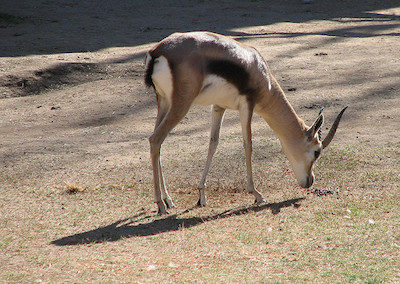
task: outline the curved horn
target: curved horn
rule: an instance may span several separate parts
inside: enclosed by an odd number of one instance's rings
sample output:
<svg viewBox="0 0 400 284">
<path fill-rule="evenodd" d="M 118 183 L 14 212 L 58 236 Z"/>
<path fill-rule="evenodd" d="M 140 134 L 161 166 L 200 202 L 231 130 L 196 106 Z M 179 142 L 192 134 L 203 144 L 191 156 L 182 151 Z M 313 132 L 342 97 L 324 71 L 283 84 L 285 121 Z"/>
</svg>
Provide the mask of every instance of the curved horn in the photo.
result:
<svg viewBox="0 0 400 284">
<path fill-rule="evenodd" d="M 322 143 L 323 148 L 326 148 L 330 143 L 334 136 L 340 121 L 342 116 L 344 112 L 347 108 L 347 105 L 346 107 L 342 109 L 342 110 L 338 115 L 329 132 L 325 138 Z"/>
<path fill-rule="evenodd" d="M 318 134 L 320 140 L 322 136 L 322 127 L 320 127 L 318 131 Z M 324 109 L 324 107 L 322 107 L 319 112 L 319 117 L 321 115 Z"/>
</svg>

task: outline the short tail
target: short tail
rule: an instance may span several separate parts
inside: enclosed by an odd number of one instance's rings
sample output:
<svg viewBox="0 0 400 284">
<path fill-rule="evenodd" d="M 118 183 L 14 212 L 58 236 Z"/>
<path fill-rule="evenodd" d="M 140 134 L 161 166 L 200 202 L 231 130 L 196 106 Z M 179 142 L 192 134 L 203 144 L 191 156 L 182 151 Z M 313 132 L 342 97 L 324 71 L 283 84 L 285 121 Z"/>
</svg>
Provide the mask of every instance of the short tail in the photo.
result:
<svg viewBox="0 0 400 284">
<path fill-rule="evenodd" d="M 145 61 L 145 69 L 146 67 L 145 74 L 145 83 L 147 87 L 154 87 L 154 84 L 152 78 L 153 71 L 154 65 L 154 59 L 150 53 L 149 52 L 146 54 Z"/>
</svg>

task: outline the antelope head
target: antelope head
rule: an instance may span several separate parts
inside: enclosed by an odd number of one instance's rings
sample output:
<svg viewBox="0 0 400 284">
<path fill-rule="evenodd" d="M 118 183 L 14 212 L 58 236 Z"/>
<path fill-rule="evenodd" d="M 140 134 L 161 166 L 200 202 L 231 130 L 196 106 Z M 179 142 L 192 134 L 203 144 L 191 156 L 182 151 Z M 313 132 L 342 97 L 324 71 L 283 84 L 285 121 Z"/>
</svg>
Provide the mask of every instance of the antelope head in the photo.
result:
<svg viewBox="0 0 400 284">
<path fill-rule="evenodd" d="M 295 141 L 295 145 L 289 145 L 283 148 L 283 149 L 291 164 L 298 182 L 301 187 L 308 188 L 313 184 L 314 180 L 313 166 L 316 160 L 320 157 L 321 153 L 331 142 L 335 134 L 342 116 L 347 107 L 347 105 L 337 116 L 326 137 L 322 140 L 322 133 L 321 128 L 324 121 L 324 117 L 321 110 L 317 118 L 312 125 L 306 129 L 304 135 L 300 141 Z"/>
</svg>

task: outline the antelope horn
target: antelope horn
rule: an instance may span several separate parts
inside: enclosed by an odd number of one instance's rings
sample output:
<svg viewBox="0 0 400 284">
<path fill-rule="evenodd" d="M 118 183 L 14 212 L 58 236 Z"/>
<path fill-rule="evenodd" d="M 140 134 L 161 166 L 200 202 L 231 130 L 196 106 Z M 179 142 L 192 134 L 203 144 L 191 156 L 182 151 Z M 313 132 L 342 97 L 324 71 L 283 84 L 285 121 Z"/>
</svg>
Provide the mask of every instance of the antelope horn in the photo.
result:
<svg viewBox="0 0 400 284">
<path fill-rule="evenodd" d="M 342 110 L 338 115 L 329 132 L 325 138 L 322 143 L 323 148 L 326 148 L 330 143 L 334 136 L 340 121 L 342 116 L 344 112 L 347 108 L 347 105 L 346 107 L 342 109 Z"/>
<path fill-rule="evenodd" d="M 320 127 L 318 131 L 318 134 L 320 140 L 322 136 L 322 127 Z M 324 107 L 322 107 L 319 112 L 319 115 L 317 116 L 321 115 L 324 109 Z"/>
</svg>

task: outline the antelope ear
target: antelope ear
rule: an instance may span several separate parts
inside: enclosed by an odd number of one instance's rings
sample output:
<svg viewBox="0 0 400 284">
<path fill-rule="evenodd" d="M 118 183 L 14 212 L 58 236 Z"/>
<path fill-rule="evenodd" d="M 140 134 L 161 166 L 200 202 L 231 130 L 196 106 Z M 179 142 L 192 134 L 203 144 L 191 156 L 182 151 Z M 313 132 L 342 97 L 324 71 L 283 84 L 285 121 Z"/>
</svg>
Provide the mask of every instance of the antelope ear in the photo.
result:
<svg viewBox="0 0 400 284">
<path fill-rule="evenodd" d="M 324 117 L 323 114 L 319 114 L 319 115 L 312 125 L 307 131 L 307 136 L 308 134 L 309 139 L 312 139 L 315 135 L 317 132 L 320 136 L 321 132 L 320 130 L 324 121 Z"/>
</svg>

